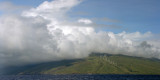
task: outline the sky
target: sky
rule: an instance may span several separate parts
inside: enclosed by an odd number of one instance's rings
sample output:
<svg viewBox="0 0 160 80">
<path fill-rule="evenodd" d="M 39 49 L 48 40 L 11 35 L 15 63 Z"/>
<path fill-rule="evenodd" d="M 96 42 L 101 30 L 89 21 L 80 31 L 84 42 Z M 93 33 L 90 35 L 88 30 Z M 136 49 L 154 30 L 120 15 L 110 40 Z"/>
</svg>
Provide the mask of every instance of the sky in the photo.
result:
<svg viewBox="0 0 160 80">
<path fill-rule="evenodd" d="M 52 61 L 62 60 L 67 59 L 77 59 L 86 57 L 93 52 L 115 54 L 121 54 L 125 55 L 141 57 L 150 58 L 155 58 L 160 59 L 160 38 L 159 27 L 160 13 L 159 0 L 48 0 L 50 1 L 44 0 L 0 0 L 0 55 L 0 67 L 25 65 L 30 64 Z"/>
<path fill-rule="evenodd" d="M 111 31 L 118 33 L 124 31 L 129 32 L 133 32 L 138 31 L 144 33 L 148 31 L 150 31 L 153 33 L 159 34 L 159 30 L 160 22 L 159 24 L 160 18 L 160 16 L 158 16 L 160 13 L 160 4 L 159 6 L 160 1 L 158 0 L 119 0 L 85 0 L 80 4 L 71 9 L 73 10 L 69 12 L 68 15 L 72 17 L 83 17 L 93 19 L 97 18 L 96 22 L 100 24 L 112 24 L 122 27 L 119 29 L 120 28 L 116 29 L 104 29 L 102 30 Z M 10 2 L 16 5 L 35 7 L 37 6 L 45 0 L 22 0 L 0 0 L 0 2 Z M 111 22 L 113 21 L 108 22 L 100 20 L 100 19 L 105 18 L 118 21 L 116 22 Z M 50 1 L 52 0 L 47 0 Z"/>
<path fill-rule="evenodd" d="M 75 8 L 75 11 L 79 12 L 83 12 L 87 14 L 89 14 L 83 17 L 96 18 L 103 18 L 105 17 L 111 19 L 120 21 L 121 23 L 116 24 L 119 25 L 123 27 L 123 29 L 117 30 L 115 30 L 115 32 L 119 32 L 124 30 L 128 32 L 132 32 L 139 31 L 144 33 L 145 32 L 150 31 L 154 33 L 159 33 L 159 29 L 160 23 L 159 24 L 160 19 L 160 15 L 159 17 L 160 11 L 160 4 L 159 6 L 160 1 L 158 0 L 91 0 L 85 0 L 87 1 L 83 3 Z"/>
</svg>

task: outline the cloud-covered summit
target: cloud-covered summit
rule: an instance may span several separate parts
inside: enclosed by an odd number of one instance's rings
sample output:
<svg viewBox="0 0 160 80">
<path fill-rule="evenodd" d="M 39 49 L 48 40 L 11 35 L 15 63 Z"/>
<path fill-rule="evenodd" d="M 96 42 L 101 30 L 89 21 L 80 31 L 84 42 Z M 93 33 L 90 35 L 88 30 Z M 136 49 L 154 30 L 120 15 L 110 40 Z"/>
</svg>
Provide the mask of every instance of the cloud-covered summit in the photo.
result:
<svg viewBox="0 0 160 80">
<path fill-rule="evenodd" d="M 21 16 L 16 15 L 1 16 L 0 19 L 0 65 L 2 66 L 17 65 L 21 65 L 35 63 L 51 61 L 57 60 L 68 59 L 80 58 L 87 57 L 90 53 L 95 52 L 115 54 L 121 54 L 135 56 L 145 57 L 152 58 L 152 57 L 160 59 L 160 51 L 159 40 L 153 38 L 155 35 L 150 32 L 143 33 L 137 32 L 129 33 L 123 32 L 116 34 L 112 32 L 96 31 L 93 21 L 89 19 L 85 18 L 81 18 L 74 22 L 70 21 L 71 17 L 67 16 L 67 12 L 73 7 L 78 5 L 83 0 L 55 0 L 50 2 L 46 1 L 39 5 L 38 7 L 23 11 Z"/>
</svg>

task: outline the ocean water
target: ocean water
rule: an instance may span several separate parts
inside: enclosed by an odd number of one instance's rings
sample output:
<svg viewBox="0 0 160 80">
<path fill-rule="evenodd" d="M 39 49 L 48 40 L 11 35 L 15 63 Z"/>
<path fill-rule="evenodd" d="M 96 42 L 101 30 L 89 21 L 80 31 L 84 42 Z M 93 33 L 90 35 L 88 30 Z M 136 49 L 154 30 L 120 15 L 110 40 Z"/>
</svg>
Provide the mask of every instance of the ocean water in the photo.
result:
<svg viewBox="0 0 160 80">
<path fill-rule="evenodd" d="M 74 74 L 69 74 L 71 75 L 0 75 L 0 80 L 160 80 L 160 75 L 94 75 L 86 74 L 82 75 L 82 74 L 80 75 L 76 74 L 78 75 Z"/>
</svg>

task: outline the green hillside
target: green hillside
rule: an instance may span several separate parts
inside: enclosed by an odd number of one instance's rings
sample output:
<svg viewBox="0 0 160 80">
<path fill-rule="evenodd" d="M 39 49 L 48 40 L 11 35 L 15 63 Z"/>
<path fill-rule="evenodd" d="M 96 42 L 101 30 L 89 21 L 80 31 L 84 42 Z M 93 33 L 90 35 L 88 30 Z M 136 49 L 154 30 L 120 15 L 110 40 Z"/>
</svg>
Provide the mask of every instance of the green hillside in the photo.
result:
<svg viewBox="0 0 160 80">
<path fill-rule="evenodd" d="M 68 66 L 62 66 L 50 69 L 51 70 L 44 71 L 40 73 L 49 74 L 71 74 L 73 73 L 84 74 L 88 73 L 86 74 L 160 74 L 160 61 L 157 61 L 149 59 L 138 58 L 125 56 L 117 55 L 114 55 L 110 56 L 91 56 L 87 58 L 82 61 L 72 63 L 72 65 Z"/>
<path fill-rule="evenodd" d="M 117 55 L 99 54 L 93 54 L 88 57 L 84 59 L 74 60 L 66 60 L 55 62 L 44 63 L 35 65 L 31 67 L 27 68 L 24 70 L 19 71 L 18 74 L 160 74 L 160 61 L 155 59 L 151 59 L 143 58 L 133 57 L 121 55 Z"/>
</svg>

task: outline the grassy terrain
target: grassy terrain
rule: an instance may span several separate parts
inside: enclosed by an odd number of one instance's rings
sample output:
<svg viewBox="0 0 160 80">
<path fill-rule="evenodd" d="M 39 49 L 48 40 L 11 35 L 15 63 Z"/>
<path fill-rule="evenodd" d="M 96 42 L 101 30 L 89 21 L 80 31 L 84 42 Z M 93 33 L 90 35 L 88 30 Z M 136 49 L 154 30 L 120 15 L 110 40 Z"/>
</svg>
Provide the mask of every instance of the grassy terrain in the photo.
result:
<svg viewBox="0 0 160 80">
<path fill-rule="evenodd" d="M 51 62 L 38 64 L 28 67 L 24 69 L 22 68 L 23 69 L 18 68 L 17 70 L 15 69 L 17 71 L 16 74 L 160 74 L 160 60 L 152 59 L 143 58 L 133 57 L 121 55 L 111 55 L 97 54 L 93 54 L 95 55 L 91 55 L 88 57 L 83 59 L 73 60 L 67 60 Z M 18 70 L 19 69 L 21 70 Z"/>
<path fill-rule="evenodd" d="M 67 66 L 62 66 L 50 69 L 51 70 L 44 71 L 40 73 L 47 74 L 71 74 L 73 73 L 84 74 L 88 73 L 86 74 L 160 74 L 160 61 L 154 61 L 150 59 L 139 58 L 126 56 L 112 55 L 114 56 L 91 56 L 87 58 L 83 61 L 75 62 L 71 64 L 73 65 Z"/>
</svg>

